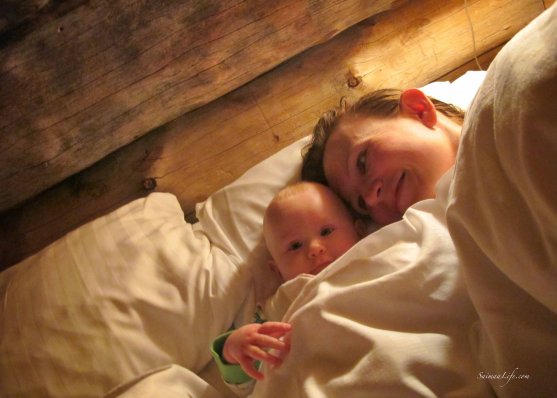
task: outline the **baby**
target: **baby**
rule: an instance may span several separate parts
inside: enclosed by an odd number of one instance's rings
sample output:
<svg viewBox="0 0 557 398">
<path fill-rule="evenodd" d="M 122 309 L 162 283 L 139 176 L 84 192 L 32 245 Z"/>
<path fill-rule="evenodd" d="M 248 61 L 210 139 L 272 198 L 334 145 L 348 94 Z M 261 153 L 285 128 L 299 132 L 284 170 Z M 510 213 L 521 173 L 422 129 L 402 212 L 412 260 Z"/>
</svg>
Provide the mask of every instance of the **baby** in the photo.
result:
<svg viewBox="0 0 557 398">
<path fill-rule="evenodd" d="M 266 244 L 271 256 L 270 265 L 284 283 L 302 274 L 316 275 L 347 251 L 363 236 L 364 226 L 360 220 L 355 220 L 340 198 L 329 188 L 321 184 L 310 182 L 300 182 L 282 189 L 273 199 L 267 207 L 264 218 L 263 232 Z M 235 385 L 247 382 L 253 378 L 259 380 L 264 377 L 258 369 L 256 364 L 259 360 L 273 366 L 279 366 L 290 348 L 284 337 L 291 331 L 291 325 L 283 322 L 264 322 L 248 324 L 217 338 L 213 346 L 213 353 L 225 382 Z"/>
</svg>

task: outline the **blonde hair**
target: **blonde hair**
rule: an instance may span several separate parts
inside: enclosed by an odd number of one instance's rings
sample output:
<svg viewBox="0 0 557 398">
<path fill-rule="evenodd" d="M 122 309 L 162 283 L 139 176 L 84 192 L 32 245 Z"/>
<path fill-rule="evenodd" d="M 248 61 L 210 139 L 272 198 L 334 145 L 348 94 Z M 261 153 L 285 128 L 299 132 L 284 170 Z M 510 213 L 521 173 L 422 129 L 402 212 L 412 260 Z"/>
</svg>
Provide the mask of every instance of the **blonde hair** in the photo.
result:
<svg viewBox="0 0 557 398">
<path fill-rule="evenodd" d="M 398 115 L 400 108 L 401 89 L 381 89 L 365 95 L 354 103 L 350 103 L 343 97 L 337 106 L 323 114 L 314 128 L 311 141 L 303 150 L 302 180 L 312 181 L 327 185 L 328 183 L 324 173 L 323 162 L 324 152 L 327 141 L 344 115 L 358 115 L 370 117 L 394 117 Z M 433 98 L 429 97 L 437 110 L 462 125 L 464 118 L 464 112 L 458 107 Z"/>
</svg>

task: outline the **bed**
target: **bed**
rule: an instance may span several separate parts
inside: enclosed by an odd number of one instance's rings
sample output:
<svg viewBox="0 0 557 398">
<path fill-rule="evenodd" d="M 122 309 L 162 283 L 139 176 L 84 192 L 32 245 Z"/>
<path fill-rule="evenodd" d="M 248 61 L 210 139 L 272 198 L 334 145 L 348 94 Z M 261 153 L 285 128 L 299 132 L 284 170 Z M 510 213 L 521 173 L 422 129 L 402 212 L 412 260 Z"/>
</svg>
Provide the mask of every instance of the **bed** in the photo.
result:
<svg viewBox="0 0 557 398">
<path fill-rule="evenodd" d="M 299 178 L 300 151 L 307 139 L 299 140 L 256 166 L 196 206 L 197 224 L 186 223 L 179 201 L 171 193 L 155 193 L 132 202 L 73 231 L 51 245 L 0 274 L 0 388 L 3 396 L 104 396 L 225 397 L 230 395 L 215 372 L 208 348 L 213 338 L 234 324 L 247 321 L 255 304 L 275 292 L 286 321 L 293 323 L 292 350 L 281 368 L 269 370 L 264 381 L 256 384 L 252 397 L 413 397 L 556 396 L 555 378 L 557 351 L 557 212 L 555 187 L 550 183 L 557 173 L 554 102 L 557 97 L 556 23 L 557 9 L 554 5 L 506 46 L 487 72 L 469 73 L 456 81 L 435 83 L 423 88 L 431 95 L 469 109 L 456 166 L 438 184 L 436 198 L 417 203 L 408 210 L 401 221 L 375 231 L 299 290 L 295 284 L 280 285 L 265 266 L 267 254 L 261 240 L 262 212 L 275 191 Z M 509 83 L 493 78 L 509 67 L 521 77 L 512 92 Z M 521 75 L 523 62 L 537 63 L 539 74 Z M 520 107 L 510 119 L 498 109 Z M 532 102 L 540 95 L 550 99 L 543 102 Z"/>
</svg>

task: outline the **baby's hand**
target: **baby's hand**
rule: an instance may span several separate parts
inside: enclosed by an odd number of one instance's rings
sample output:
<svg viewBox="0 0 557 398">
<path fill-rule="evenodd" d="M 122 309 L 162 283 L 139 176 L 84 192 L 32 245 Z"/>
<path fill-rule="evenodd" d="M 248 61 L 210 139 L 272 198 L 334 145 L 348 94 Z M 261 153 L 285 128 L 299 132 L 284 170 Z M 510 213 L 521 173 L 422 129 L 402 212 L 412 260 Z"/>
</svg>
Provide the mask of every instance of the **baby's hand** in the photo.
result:
<svg viewBox="0 0 557 398">
<path fill-rule="evenodd" d="M 239 363 L 244 372 L 253 378 L 259 380 L 263 379 L 263 374 L 254 368 L 254 361 L 258 360 L 266 362 L 273 366 L 277 366 L 281 364 L 283 359 L 290 349 L 289 344 L 280 339 L 291 331 L 291 324 L 280 322 L 266 322 L 262 324 L 255 323 L 243 326 L 233 332 L 227 339 L 223 348 L 223 355 L 225 360 L 230 363 Z M 270 354 L 269 350 L 277 350 L 277 355 Z"/>
</svg>

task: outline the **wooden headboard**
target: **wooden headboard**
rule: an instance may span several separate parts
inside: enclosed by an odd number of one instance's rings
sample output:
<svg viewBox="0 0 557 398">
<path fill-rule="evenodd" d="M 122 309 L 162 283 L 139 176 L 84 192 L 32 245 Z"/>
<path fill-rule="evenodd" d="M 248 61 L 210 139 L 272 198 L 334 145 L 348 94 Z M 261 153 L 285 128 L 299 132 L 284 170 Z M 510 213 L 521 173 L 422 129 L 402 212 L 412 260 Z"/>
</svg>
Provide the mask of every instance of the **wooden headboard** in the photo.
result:
<svg viewBox="0 0 557 398">
<path fill-rule="evenodd" d="M 230 0 L 148 1 L 21 0 L 0 2 L 0 184 L 0 268 L 4 268 L 47 245 L 71 229 L 154 190 L 175 193 L 187 215 L 192 216 L 195 204 L 241 175 L 246 169 L 309 133 L 320 114 L 338 102 L 341 96 L 356 97 L 374 88 L 420 86 L 436 80 L 451 80 L 469 69 L 486 68 L 502 45 L 555 0 L 384 0 L 234 1 Z"/>
</svg>

